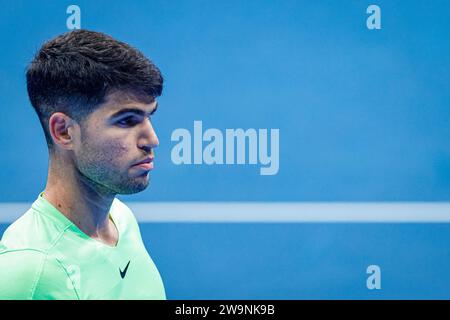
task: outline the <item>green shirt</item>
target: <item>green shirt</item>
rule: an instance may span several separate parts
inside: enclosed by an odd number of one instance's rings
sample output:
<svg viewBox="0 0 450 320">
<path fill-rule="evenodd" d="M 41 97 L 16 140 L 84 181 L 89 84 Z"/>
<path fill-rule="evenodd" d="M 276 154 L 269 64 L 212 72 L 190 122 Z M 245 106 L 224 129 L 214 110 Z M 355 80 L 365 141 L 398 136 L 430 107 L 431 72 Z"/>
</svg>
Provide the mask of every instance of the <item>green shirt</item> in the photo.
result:
<svg viewBox="0 0 450 320">
<path fill-rule="evenodd" d="M 119 240 L 114 248 L 89 237 L 43 197 L 41 193 L 28 211 L 6 229 L 0 244 L 0 299 L 166 299 L 163 282 L 155 265 L 144 246 L 136 220 L 130 209 L 122 202 L 115 198 L 110 209 L 110 217 L 118 229 Z"/>
</svg>

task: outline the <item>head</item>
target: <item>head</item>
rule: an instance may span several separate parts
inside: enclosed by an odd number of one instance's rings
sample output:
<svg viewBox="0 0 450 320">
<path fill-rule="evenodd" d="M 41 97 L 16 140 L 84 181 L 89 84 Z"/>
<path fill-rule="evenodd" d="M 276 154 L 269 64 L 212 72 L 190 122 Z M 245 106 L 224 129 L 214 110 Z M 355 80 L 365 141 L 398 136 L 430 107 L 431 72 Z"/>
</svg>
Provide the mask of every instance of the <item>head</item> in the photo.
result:
<svg viewBox="0 0 450 320">
<path fill-rule="evenodd" d="M 138 50 L 103 33 L 84 30 L 76 30 L 61 35 L 45 43 L 37 53 L 28 68 L 26 73 L 28 94 L 32 105 L 38 116 L 44 132 L 51 160 L 60 161 L 58 165 L 62 170 L 73 170 L 82 180 L 107 193 L 132 194 L 143 190 L 149 185 L 148 170 L 133 165 L 149 157 L 154 157 L 154 149 L 159 143 L 150 119 L 157 107 L 157 98 L 162 94 L 163 78 L 158 68 Z"/>
</svg>

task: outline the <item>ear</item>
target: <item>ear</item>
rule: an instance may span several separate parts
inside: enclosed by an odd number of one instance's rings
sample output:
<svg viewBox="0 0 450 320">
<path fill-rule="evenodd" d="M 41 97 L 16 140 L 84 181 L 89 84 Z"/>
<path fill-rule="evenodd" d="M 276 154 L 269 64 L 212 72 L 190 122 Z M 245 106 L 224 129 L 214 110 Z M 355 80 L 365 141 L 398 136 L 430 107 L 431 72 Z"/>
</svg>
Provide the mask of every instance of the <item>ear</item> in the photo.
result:
<svg viewBox="0 0 450 320">
<path fill-rule="evenodd" d="M 70 117 L 63 113 L 59 112 L 55 112 L 50 116 L 48 124 L 49 126 L 49 131 L 55 145 L 57 145 L 64 149 L 69 150 L 73 150 L 76 136 L 77 122 Z"/>
</svg>

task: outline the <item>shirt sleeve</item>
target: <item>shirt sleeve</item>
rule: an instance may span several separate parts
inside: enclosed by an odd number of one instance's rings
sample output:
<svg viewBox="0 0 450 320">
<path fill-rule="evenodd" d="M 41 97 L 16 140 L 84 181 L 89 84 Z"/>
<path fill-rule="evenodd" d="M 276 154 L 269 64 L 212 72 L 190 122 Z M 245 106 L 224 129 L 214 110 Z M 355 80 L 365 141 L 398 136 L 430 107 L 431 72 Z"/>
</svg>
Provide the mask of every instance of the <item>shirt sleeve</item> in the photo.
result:
<svg viewBox="0 0 450 320">
<path fill-rule="evenodd" d="M 38 281 L 40 272 L 44 263 L 45 255 L 39 251 L 29 250 L 0 251 L 0 299 L 5 300 L 23 300 L 32 299 L 36 283 Z"/>
<path fill-rule="evenodd" d="M 79 299 L 76 290 L 76 285 L 66 271 L 55 258 L 48 257 L 46 254 L 37 250 L 25 249 L 23 250 L 15 250 L 0 252 L 0 299 L 5 300 L 19 300 L 64 299 Z"/>
</svg>

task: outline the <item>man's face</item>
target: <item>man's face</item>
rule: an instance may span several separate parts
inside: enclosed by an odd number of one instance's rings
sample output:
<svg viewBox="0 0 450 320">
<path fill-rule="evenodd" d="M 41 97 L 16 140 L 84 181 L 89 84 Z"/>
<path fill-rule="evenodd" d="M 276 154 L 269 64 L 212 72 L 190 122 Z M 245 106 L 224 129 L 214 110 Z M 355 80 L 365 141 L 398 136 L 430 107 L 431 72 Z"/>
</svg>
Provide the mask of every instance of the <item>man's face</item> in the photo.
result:
<svg viewBox="0 0 450 320">
<path fill-rule="evenodd" d="M 106 101 L 87 117 L 80 127 L 80 139 L 74 150 L 74 162 L 82 178 L 87 178 L 89 182 L 94 182 L 104 191 L 120 194 L 133 194 L 143 190 L 149 185 L 149 178 L 148 174 L 151 168 L 144 168 L 153 165 L 136 166 L 137 163 L 154 156 L 154 149 L 159 143 L 157 136 L 150 120 L 150 115 L 156 111 L 157 105 L 156 100 L 148 104 L 140 102 L 120 92 L 116 92 L 107 96 Z"/>
</svg>

